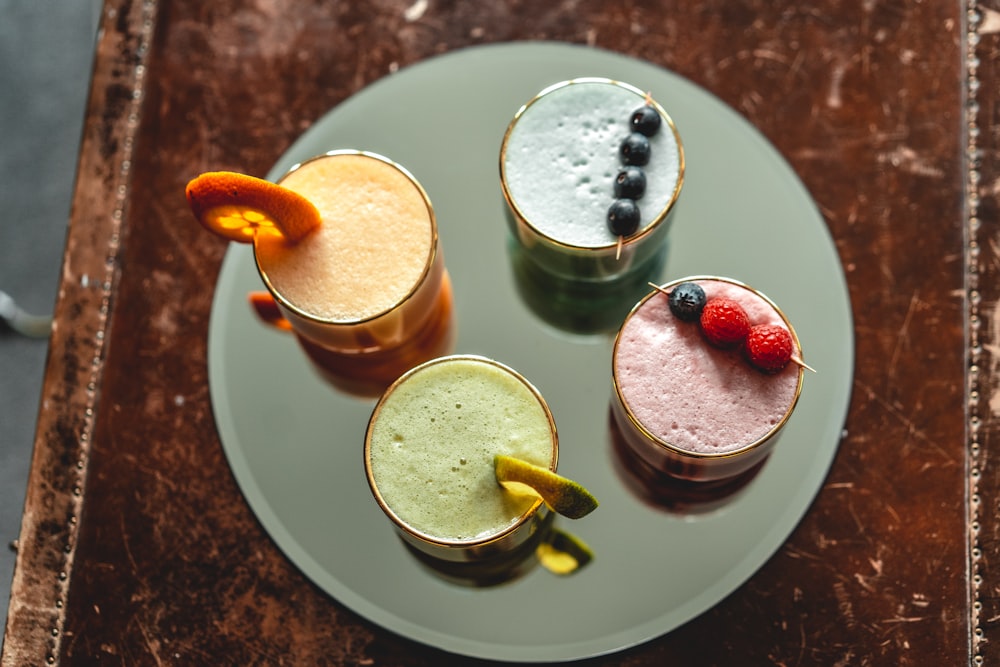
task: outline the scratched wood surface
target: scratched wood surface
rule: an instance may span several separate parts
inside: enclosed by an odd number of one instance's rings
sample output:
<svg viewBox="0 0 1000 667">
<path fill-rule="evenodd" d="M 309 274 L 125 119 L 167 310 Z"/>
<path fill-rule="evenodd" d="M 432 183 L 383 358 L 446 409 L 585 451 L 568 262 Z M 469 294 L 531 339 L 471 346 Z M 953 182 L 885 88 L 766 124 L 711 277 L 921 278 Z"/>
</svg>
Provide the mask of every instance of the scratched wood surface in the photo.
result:
<svg viewBox="0 0 1000 667">
<path fill-rule="evenodd" d="M 967 181 L 966 185 L 968 328 L 968 441 L 971 622 L 971 654 L 976 664 L 993 664 L 1000 660 L 1000 580 L 997 569 L 1000 552 L 1000 469 L 996 464 L 1000 407 L 998 372 L 1000 336 L 1000 214 L 998 199 L 1000 192 L 1000 114 L 997 92 L 1000 86 L 1000 2 L 975 3 L 967 12 L 965 51 L 969 94 L 966 103 L 966 129 Z"/>
<path fill-rule="evenodd" d="M 785 545 L 753 578 L 710 611 L 664 637 L 616 655 L 588 659 L 587 665 L 882 664 L 957 664 L 1000 656 L 998 579 L 992 566 L 998 546 L 996 446 L 997 180 L 996 36 L 1000 22 L 995 6 L 892 0 L 805 0 L 796 4 L 749 0 L 711 0 L 646 3 L 594 0 L 474 3 L 392 0 L 364 3 L 297 0 L 108 0 L 99 40 L 79 173 L 3 653 L 3 664 L 202 664 L 455 665 L 475 662 L 401 639 L 359 618 L 312 586 L 274 547 L 249 510 L 230 475 L 214 428 L 207 389 L 206 338 L 213 285 L 226 249 L 189 226 L 182 188 L 189 177 L 210 167 L 264 173 L 304 129 L 331 107 L 393 70 L 462 46 L 526 39 L 558 40 L 615 50 L 667 67 L 711 91 L 758 127 L 795 169 L 821 208 L 845 268 L 856 325 L 857 362 L 850 410 L 837 458 L 815 502 Z"/>
</svg>

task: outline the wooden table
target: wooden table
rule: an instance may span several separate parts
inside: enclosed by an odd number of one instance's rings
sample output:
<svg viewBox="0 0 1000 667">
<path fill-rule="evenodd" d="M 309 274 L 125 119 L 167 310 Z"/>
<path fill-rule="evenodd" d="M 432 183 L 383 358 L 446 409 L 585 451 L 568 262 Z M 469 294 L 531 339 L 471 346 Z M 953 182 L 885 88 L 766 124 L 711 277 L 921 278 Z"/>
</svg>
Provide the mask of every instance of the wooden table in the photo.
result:
<svg viewBox="0 0 1000 667">
<path fill-rule="evenodd" d="M 998 3 L 716 0 L 640 3 L 600 0 L 474 3 L 385 0 L 375 3 L 219 0 L 109 0 L 103 15 L 19 550 L 2 664 L 238 664 L 435 665 L 473 662 L 403 639 L 365 621 L 313 586 L 284 558 L 258 524 L 231 476 L 214 427 L 207 386 L 206 345 L 212 289 L 225 249 L 192 226 L 182 193 L 188 177 L 206 169 L 231 169 L 261 174 L 325 111 L 391 71 L 459 47 L 538 38 L 584 44 L 633 55 L 670 69 L 714 93 L 755 125 L 790 163 L 818 203 L 844 265 L 855 319 L 857 364 L 844 437 L 828 478 L 808 513 L 783 547 L 749 581 L 711 610 L 661 638 L 586 665 L 977 664 L 999 658 L 1000 578 L 993 567 L 998 538 L 996 321 L 998 302 L 997 194 L 1000 115 L 997 104 Z"/>
</svg>

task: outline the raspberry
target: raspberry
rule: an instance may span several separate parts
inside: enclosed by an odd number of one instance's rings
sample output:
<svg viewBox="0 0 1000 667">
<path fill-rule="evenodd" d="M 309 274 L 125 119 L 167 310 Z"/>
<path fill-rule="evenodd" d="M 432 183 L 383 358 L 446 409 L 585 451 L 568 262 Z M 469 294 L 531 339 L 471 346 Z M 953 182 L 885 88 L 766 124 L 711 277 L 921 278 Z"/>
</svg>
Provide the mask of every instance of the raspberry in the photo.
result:
<svg viewBox="0 0 1000 667">
<path fill-rule="evenodd" d="M 791 359 L 793 351 L 793 342 L 790 333 L 781 326 L 771 325 L 758 325 L 751 328 L 745 343 L 745 351 L 751 364 L 767 373 L 777 373 L 785 367 Z"/>
<path fill-rule="evenodd" d="M 749 318 L 740 304 L 729 298 L 712 298 L 706 303 L 701 314 L 700 321 L 702 333 L 710 343 L 719 347 L 732 347 L 742 342 L 746 337 L 750 330 Z"/>
</svg>

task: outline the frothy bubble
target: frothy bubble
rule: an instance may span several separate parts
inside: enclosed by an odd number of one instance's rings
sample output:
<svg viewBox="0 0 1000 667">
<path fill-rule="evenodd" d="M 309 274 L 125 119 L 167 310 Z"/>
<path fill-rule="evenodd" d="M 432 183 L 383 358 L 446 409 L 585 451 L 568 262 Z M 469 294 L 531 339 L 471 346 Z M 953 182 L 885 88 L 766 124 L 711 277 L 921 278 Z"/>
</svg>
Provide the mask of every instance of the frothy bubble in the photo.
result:
<svg viewBox="0 0 1000 667">
<path fill-rule="evenodd" d="M 541 233 L 564 243 L 584 247 L 599 247 L 614 243 L 617 239 L 606 227 L 607 210 L 614 198 L 613 179 L 619 168 L 618 146 L 630 131 L 629 116 L 645 102 L 644 97 L 629 89 L 610 82 L 577 82 L 554 89 L 531 103 L 517 121 L 508 136 L 505 157 L 505 175 L 508 192 L 529 223 Z M 650 139 L 653 158 L 646 167 L 647 187 L 642 200 L 640 229 L 649 225 L 673 200 L 680 176 L 680 149 L 674 134 L 664 122 L 662 130 Z"/>
</svg>

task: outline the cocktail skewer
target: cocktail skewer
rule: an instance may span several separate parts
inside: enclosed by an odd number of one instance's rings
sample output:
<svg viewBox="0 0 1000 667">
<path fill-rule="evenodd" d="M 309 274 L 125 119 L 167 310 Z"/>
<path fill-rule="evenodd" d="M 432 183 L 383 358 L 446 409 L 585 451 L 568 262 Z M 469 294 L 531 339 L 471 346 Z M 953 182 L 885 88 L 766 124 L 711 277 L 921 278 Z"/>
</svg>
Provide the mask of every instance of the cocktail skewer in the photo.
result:
<svg viewBox="0 0 1000 667">
<path fill-rule="evenodd" d="M 811 372 L 817 372 L 813 368 L 804 362 L 801 358 L 794 354 L 792 354 L 789 360 L 797 365 Z M 668 297 L 670 296 L 670 292 L 664 288 L 652 282 L 648 282 L 648 285 L 654 288 L 654 289 Z"/>
</svg>

